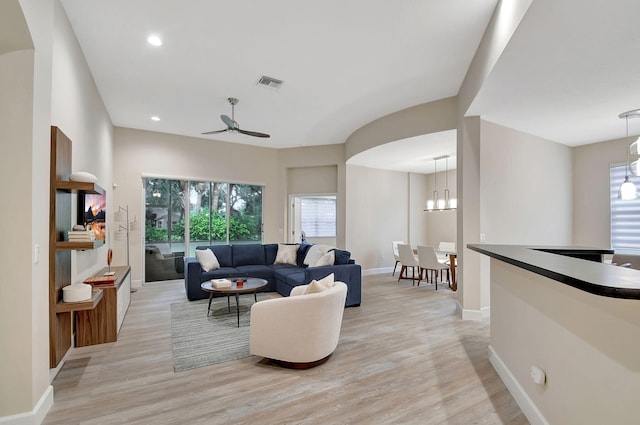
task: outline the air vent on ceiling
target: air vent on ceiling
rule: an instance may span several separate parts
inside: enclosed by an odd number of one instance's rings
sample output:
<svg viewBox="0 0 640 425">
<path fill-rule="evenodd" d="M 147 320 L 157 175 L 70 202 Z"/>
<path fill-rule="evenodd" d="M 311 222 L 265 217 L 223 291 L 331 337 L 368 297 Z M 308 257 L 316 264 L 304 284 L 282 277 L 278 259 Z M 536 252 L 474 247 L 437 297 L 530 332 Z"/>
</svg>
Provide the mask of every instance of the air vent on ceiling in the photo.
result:
<svg viewBox="0 0 640 425">
<path fill-rule="evenodd" d="M 283 81 L 271 77 L 265 76 L 263 76 L 258 80 L 257 85 L 268 87 L 274 89 L 278 89 L 283 83 Z"/>
</svg>

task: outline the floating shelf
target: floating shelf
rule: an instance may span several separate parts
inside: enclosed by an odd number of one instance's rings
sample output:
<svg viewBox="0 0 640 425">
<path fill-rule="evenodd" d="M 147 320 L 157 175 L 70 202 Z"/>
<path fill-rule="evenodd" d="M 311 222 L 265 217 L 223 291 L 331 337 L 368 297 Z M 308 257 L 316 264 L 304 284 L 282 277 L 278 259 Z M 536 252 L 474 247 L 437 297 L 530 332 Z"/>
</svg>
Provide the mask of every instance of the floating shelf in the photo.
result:
<svg viewBox="0 0 640 425">
<path fill-rule="evenodd" d="M 103 245 L 104 245 L 104 240 L 96 240 L 89 242 L 78 242 L 60 241 L 56 242 L 56 250 L 90 250 L 95 249 Z"/>
<path fill-rule="evenodd" d="M 95 183 L 89 182 L 63 181 L 56 181 L 56 189 L 62 190 L 75 191 L 79 191 L 87 193 L 104 194 L 104 189 Z"/>
<path fill-rule="evenodd" d="M 103 290 L 94 288 L 92 290 L 92 296 L 89 300 L 77 302 L 69 302 L 59 301 L 56 305 L 56 313 L 61 313 L 74 311 L 93 310 L 103 298 Z"/>
</svg>

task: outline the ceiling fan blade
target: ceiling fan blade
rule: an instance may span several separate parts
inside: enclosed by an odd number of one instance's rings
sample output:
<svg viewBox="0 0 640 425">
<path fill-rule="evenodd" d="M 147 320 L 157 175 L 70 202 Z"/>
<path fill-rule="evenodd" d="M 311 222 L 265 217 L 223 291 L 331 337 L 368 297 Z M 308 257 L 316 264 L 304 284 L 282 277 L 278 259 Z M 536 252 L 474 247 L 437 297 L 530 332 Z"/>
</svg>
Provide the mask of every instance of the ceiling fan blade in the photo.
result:
<svg viewBox="0 0 640 425">
<path fill-rule="evenodd" d="M 225 132 L 229 131 L 229 130 L 227 127 L 226 129 L 214 131 L 212 131 L 201 133 L 201 134 L 205 135 L 209 134 L 213 134 Z"/>
<path fill-rule="evenodd" d="M 237 128 L 238 126 L 237 122 L 236 122 L 228 116 L 226 115 L 221 115 L 220 117 L 223 122 L 227 125 L 229 129 Z"/>
<path fill-rule="evenodd" d="M 234 129 L 241 133 L 252 136 L 257 137 L 265 138 L 269 138 L 270 136 L 269 134 L 251 131 L 243 130 L 238 128 Z"/>
</svg>

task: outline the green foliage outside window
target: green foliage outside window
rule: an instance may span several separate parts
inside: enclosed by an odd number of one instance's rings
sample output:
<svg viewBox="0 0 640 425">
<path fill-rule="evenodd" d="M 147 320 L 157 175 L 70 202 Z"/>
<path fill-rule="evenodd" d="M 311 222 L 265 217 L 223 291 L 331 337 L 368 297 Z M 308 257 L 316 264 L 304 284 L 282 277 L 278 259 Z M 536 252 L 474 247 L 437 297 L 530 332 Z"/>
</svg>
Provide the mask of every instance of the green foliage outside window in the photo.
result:
<svg viewBox="0 0 640 425">
<path fill-rule="evenodd" d="M 229 212 L 229 241 L 261 241 L 262 237 L 262 186 L 208 182 L 195 182 L 190 185 L 188 181 L 182 181 L 159 179 L 147 179 L 146 198 L 147 209 L 145 241 L 154 243 L 163 242 L 185 242 L 185 213 L 189 204 L 189 187 L 194 192 L 196 199 L 189 217 L 189 235 L 191 241 L 227 242 L 226 204 L 230 205 Z M 159 220 L 169 221 L 167 225 L 157 225 Z"/>
<path fill-rule="evenodd" d="M 211 233 L 209 233 L 209 222 L 210 216 L 206 210 L 196 214 L 192 214 L 190 218 L 190 239 L 193 241 L 226 241 L 226 219 L 224 215 L 216 213 L 211 217 Z M 229 223 L 230 240 L 260 240 L 260 227 L 259 218 L 245 215 L 231 217 Z M 184 219 L 173 226 L 174 232 L 184 232 Z"/>
</svg>

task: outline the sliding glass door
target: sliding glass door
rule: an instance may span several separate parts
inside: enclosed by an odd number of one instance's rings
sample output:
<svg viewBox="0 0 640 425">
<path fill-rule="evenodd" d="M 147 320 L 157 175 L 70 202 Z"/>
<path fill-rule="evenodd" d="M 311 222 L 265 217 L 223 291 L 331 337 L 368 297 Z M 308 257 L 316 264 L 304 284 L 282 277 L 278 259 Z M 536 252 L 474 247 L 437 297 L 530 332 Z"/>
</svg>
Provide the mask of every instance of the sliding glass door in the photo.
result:
<svg viewBox="0 0 640 425">
<path fill-rule="evenodd" d="M 174 180 L 149 178 L 145 181 L 146 193 L 146 231 L 145 236 L 147 257 L 145 265 L 146 281 L 174 279 L 182 277 L 183 269 L 182 263 L 184 255 L 194 256 L 196 247 L 219 244 L 237 243 L 262 243 L 262 186 L 229 183 L 223 182 Z M 181 263 L 180 267 L 170 264 L 178 255 Z"/>
<path fill-rule="evenodd" d="M 185 207 L 187 196 L 188 181 L 150 178 L 146 179 L 145 196 L 146 209 L 145 214 L 145 281 L 152 281 L 178 279 L 183 277 L 184 265 L 183 261 L 186 243 L 185 236 Z"/>
</svg>

